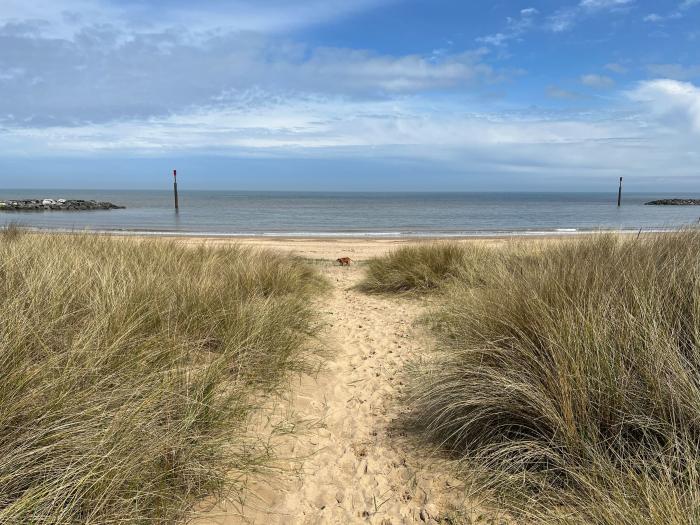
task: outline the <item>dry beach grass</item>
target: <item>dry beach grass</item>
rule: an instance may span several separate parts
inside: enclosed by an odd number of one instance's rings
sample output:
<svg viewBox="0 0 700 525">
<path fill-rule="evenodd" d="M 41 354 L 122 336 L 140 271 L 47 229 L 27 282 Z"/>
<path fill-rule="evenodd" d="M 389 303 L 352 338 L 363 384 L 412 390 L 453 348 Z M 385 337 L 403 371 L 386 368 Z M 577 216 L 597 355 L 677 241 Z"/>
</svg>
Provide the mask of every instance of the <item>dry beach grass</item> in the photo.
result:
<svg viewBox="0 0 700 525">
<path fill-rule="evenodd" d="M 427 319 L 436 337 L 436 354 L 415 363 L 410 398 L 414 431 L 460 460 L 464 477 L 473 482 L 473 492 L 494 507 L 507 511 L 514 522 L 570 524 L 681 524 L 700 523 L 700 232 L 688 231 L 673 234 L 626 237 L 604 235 L 540 245 L 518 246 L 464 255 L 466 271 L 462 277 L 451 267 L 441 285 L 441 305 Z M 441 257 L 426 253 L 447 248 L 435 245 L 399 265 L 394 260 L 409 254 L 398 252 L 371 267 L 415 265 L 421 267 Z M 381 274 L 370 272 L 369 284 L 383 281 Z"/>
<path fill-rule="evenodd" d="M 235 494 L 242 489 L 246 474 L 263 466 L 265 452 L 245 430 L 252 400 L 273 391 L 287 371 L 304 369 L 310 339 L 318 329 L 310 299 L 326 286 L 313 267 L 294 257 L 240 247 L 188 249 L 170 242 L 108 239 L 95 236 L 25 234 L 15 226 L 0 233 L 0 459 L 0 523 L 172 523 L 186 519 L 202 498 Z"/>
<path fill-rule="evenodd" d="M 360 290 L 370 293 L 425 293 L 443 288 L 457 278 L 471 282 L 478 281 L 484 277 L 484 265 L 492 255 L 491 251 L 479 244 L 474 243 L 436 242 L 427 242 L 403 246 L 381 257 L 376 257 L 368 260 L 366 274 L 359 286 Z"/>
</svg>

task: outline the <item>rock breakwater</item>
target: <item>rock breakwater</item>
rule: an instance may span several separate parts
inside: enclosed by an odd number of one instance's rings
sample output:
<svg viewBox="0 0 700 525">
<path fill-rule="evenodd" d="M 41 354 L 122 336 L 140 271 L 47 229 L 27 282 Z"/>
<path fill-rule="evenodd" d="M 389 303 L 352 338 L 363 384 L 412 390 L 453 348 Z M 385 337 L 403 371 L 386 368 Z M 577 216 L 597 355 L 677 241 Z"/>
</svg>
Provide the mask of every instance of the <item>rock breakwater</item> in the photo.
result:
<svg viewBox="0 0 700 525">
<path fill-rule="evenodd" d="M 647 205 L 700 205 L 700 199 L 679 199 L 673 198 L 675 199 L 666 199 L 656 200 L 645 203 Z"/>
<path fill-rule="evenodd" d="M 0 211 L 43 211 L 47 210 L 52 211 L 85 211 L 106 210 L 125 209 L 125 207 L 116 205 L 110 202 L 101 202 L 93 200 L 45 199 L 32 199 L 28 200 L 8 200 L 0 201 Z"/>
</svg>

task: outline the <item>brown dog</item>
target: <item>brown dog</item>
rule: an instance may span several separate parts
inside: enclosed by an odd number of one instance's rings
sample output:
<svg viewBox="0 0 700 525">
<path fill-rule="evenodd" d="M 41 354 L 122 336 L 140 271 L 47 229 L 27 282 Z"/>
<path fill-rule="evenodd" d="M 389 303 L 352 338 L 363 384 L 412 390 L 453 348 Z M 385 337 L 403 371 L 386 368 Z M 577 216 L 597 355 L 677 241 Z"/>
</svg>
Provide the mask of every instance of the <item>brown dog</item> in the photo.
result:
<svg viewBox="0 0 700 525">
<path fill-rule="evenodd" d="M 340 266 L 350 266 L 351 262 L 351 259 L 347 257 L 341 257 L 336 260 L 339 264 L 340 262 Z"/>
</svg>

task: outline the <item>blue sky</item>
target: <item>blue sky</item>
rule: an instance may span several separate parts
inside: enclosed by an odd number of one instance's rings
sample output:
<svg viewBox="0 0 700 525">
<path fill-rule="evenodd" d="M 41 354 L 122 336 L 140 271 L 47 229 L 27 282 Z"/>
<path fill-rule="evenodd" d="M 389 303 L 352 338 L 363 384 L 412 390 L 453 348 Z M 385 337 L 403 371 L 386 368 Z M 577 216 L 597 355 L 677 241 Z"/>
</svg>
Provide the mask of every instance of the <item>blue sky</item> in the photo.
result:
<svg viewBox="0 0 700 525">
<path fill-rule="evenodd" d="M 205 189 L 398 190 L 606 190 L 624 175 L 629 189 L 698 191 L 700 187 L 700 0 L 467 1 L 463 0 L 198 0 L 4 0 L 0 6 L 0 187 L 113 188 L 157 188 L 169 184 L 168 171 L 177 166 L 184 187 Z"/>
</svg>

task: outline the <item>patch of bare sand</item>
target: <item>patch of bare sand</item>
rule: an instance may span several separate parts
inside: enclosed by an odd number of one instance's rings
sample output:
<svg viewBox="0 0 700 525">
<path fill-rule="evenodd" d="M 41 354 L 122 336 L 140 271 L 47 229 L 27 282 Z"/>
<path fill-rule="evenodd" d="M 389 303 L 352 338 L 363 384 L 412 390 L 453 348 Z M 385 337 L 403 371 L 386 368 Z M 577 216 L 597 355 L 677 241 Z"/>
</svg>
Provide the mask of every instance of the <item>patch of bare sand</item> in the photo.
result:
<svg viewBox="0 0 700 525">
<path fill-rule="evenodd" d="M 362 267 L 357 265 L 342 268 L 327 262 L 321 268 L 335 287 L 320 303 L 319 309 L 326 315 L 328 326 L 323 342 L 330 350 L 329 361 L 317 377 L 303 377 L 293 388 L 288 400 L 292 418 L 307 423 L 299 434 L 290 436 L 278 451 L 280 474 L 250 482 L 249 495 L 243 504 L 211 513 L 198 523 L 229 525 L 241 523 L 264 524 L 336 524 L 369 523 L 387 525 L 432 522 L 447 506 L 461 505 L 462 489 L 436 462 L 407 443 L 392 425 L 404 409 L 400 400 L 404 384 L 403 372 L 406 362 L 425 352 L 426 340 L 415 322 L 425 307 L 418 301 L 365 295 L 353 289 L 362 277 Z M 289 249 L 307 257 L 331 261 L 340 256 L 348 256 L 360 261 L 392 248 L 394 243 L 373 242 L 368 245 L 318 242 L 299 250 L 299 243 L 282 243 L 275 241 L 273 247 Z"/>
<path fill-rule="evenodd" d="M 405 246 L 429 242 L 454 242 L 494 246 L 498 246 L 508 242 L 529 242 L 554 240 L 562 237 L 538 237 L 523 241 L 524 237 L 492 237 L 443 239 L 393 238 L 382 239 L 372 238 L 296 238 L 274 237 L 217 237 L 195 236 L 164 237 L 186 245 L 224 246 L 236 244 L 265 249 L 277 250 L 296 254 L 312 260 L 333 261 L 340 257 L 349 257 L 356 262 L 383 255 L 389 251 Z M 151 239 L 155 237 L 140 237 Z"/>
</svg>

